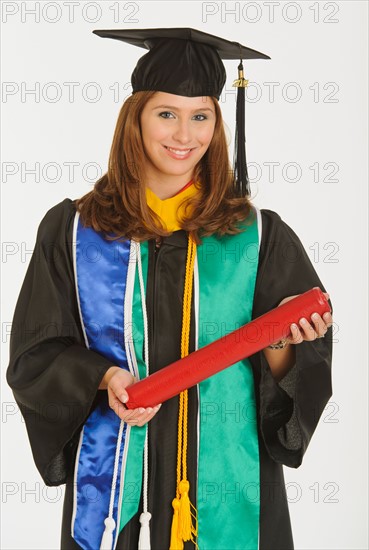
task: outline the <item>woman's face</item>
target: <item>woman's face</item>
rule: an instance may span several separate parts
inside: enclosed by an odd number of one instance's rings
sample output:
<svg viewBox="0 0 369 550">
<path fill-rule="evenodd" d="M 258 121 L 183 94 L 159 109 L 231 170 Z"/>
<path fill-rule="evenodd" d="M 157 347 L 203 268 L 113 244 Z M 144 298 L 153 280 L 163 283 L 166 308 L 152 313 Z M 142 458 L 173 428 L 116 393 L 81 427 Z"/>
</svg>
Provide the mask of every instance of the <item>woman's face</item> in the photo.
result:
<svg viewBox="0 0 369 550">
<path fill-rule="evenodd" d="M 207 150 L 213 136 L 216 118 L 215 109 L 211 97 L 192 97 L 180 96 L 163 92 L 156 92 L 144 107 L 141 116 L 141 126 L 142 136 L 147 162 L 145 167 L 147 180 L 163 180 L 168 181 L 168 177 L 184 184 L 192 178 L 194 168 Z"/>
</svg>

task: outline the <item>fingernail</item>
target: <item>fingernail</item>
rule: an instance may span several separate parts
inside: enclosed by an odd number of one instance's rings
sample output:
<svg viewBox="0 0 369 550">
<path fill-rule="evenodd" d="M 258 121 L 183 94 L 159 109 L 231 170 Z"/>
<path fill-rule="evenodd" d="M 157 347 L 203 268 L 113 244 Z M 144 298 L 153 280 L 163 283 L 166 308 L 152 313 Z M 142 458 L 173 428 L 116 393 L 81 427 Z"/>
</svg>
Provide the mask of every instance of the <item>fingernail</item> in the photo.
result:
<svg viewBox="0 0 369 550">
<path fill-rule="evenodd" d="M 139 409 L 139 413 L 141 413 L 141 414 L 145 412 L 145 409 L 141 407 Z"/>
<path fill-rule="evenodd" d="M 319 317 L 318 313 L 313 313 L 311 317 L 314 319 L 317 319 Z"/>
<path fill-rule="evenodd" d="M 294 322 L 291 326 L 295 329 L 297 329 L 298 328 L 296 324 Z"/>
<path fill-rule="evenodd" d="M 128 396 L 125 394 L 124 393 L 121 397 L 121 401 L 124 403 L 126 403 L 128 400 Z"/>
<path fill-rule="evenodd" d="M 307 322 L 305 318 L 301 318 L 303 319 L 300 319 L 300 323 L 304 324 L 308 323 Z"/>
</svg>

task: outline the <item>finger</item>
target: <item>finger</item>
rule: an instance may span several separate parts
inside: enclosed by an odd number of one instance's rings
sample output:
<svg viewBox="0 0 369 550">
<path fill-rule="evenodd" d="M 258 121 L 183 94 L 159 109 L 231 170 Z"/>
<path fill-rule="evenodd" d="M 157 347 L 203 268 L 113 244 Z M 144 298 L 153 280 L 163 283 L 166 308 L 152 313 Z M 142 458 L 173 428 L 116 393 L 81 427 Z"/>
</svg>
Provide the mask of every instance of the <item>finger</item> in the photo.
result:
<svg viewBox="0 0 369 550">
<path fill-rule="evenodd" d="M 127 409 L 118 396 L 113 390 L 110 385 L 108 385 L 107 390 L 108 396 L 108 400 L 110 408 L 114 410 L 119 417 L 118 410 L 127 410 Z"/>
<path fill-rule="evenodd" d="M 133 409 L 124 413 L 123 412 L 122 419 L 128 422 L 133 422 L 133 421 L 137 423 L 140 422 L 145 421 L 146 417 L 152 412 L 152 407 L 144 408 L 145 407 L 141 407 L 139 408 Z"/>
<path fill-rule="evenodd" d="M 142 410 L 144 412 L 140 412 L 134 417 L 134 420 L 130 419 L 129 422 L 135 422 L 137 426 L 142 426 L 147 423 L 147 422 L 153 418 L 160 408 L 161 404 L 157 406 L 152 408 L 153 407 L 148 407 Z M 142 409 L 138 409 L 138 411 L 141 411 Z"/>
<path fill-rule="evenodd" d="M 120 394 L 119 397 L 122 402 L 123 403 L 127 403 L 128 399 L 129 401 L 129 396 L 125 389 L 123 389 Z"/>
<path fill-rule="evenodd" d="M 311 325 L 306 318 L 302 317 L 299 321 L 300 326 L 300 330 L 302 333 L 304 340 L 312 341 L 317 338 L 317 334 L 315 330 Z"/>
<path fill-rule="evenodd" d="M 160 405 L 153 408 L 151 413 L 149 414 L 145 420 L 145 423 L 148 422 L 156 415 L 160 408 Z"/>
<path fill-rule="evenodd" d="M 128 409 L 121 401 L 111 388 L 108 385 L 108 391 L 109 405 L 111 409 L 115 412 L 120 419 L 126 421 L 126 422 L 134 420 L 135 421 L 139 415 L 143 413 L 145 410 L 144 408 L 140 409 Z"/>
<path fill-rule="evenodd" d="M 148 407 L 146 408 L 145 408 L 143 413 L 140 413 L 138 417 L 137 418 L 137 422 L 139 426 L 143 426 L 151 415 L 153 411 L 153 409 L 152 407 Z"/>
<path fill-rule="evenodd" d="M 124 404 L 128 401 L 129 397 L 126 391 L 120 387 L 114 389 L 112 388 L 110 388 L 110 389 L 112 393 L 119 402 L 120 404 Z"/>
<path fill-rule="evenodd" d="M 122 418 L 124 421 L 129 422 L 134 421 L 136 422 L 140 420 L 145 412 L 145 408 L 139 408 L 135 409 L 127 410 L 127 411 L 123 413 Z"/>
<path fill-rule="evenodd" d="M 131 373 L 121 369 L 121 371 L 115 374 L 110 380 L 108 386 L 111 390 L 117 397 L 122 403 L 126 403 L 128 400 L 128 394 L 126 390 L 127 387 L 132 385 L 135 381 L 135 377 Z"/>
<path fill-rule="evenodd" d="M 127 423 L 128 424 L 132 422 L 133 423 L 137 422 L 137 415 L 133 414 L 131 411 L 127 412 L 127 410 L 122 408 L 120 408 L 117 413 L 120 419 Z"/>
<path fill-rule="evenodd" d="M 124 381 L 112 378 L 108 386 L 110 389 L 122 403 L 126 403 L 128 401 L 129 397 L 125 387 L 131 384 L 127 384 L 128 380 L 124 380 Z"/>
<path fill-rule="evenodd" d="M 333 319 L 332 314 L 327 311 L 324 313 L 322 318 L 318 313 L 314 313 L 311 317 L 315 327 L 315 331 L 318 328 L 317 332 L 319 333 L 319 336 L 324 336 L 329 328 L 333 325 Z M 316 322 L 318 322 L 318 326 L 317 328 Z"/>
<path fill-rule="evenodd" d="M 154 408 L 148 407 L 145 412 L 144 414 L 140 415 L 140 417 L 138 419 L 137 424 L 138 426 L 142 426 L 146 424 L 152 418 L 155 413 L 153 409 Z"/>
<path fill-rule="evenodd" d="M 112 395 L 112 398 L 109 397 L 109 405 L 114 411 L 120 419 L 125 421 L 136 418 L 138 413 L 137 414 L 138 409 L 127 409 L 127 408 L 111 391 Z"/>
<path fill-rule="evenodd" d="M 333 324 L 333 318 L 331 313 L 327 312 L 323 314 L 323 319 L 327 326 L 327 328 L 330 328 Z"/>
<path fill-rule="evenodd" d="M 117 398 L 113 399 L 109 399 L 109 405 L 110 407 L 120 419 L 122 416 L 127 410 L 123 403 Z"/>
<path fill-rule="evenodd" d="M 287 339 L 288 342 L 294 344 L 298 344 L 302 342 L 303 340 L 303 338 L 300 331 L 298 326 L 294 323 L 290 326 L 291 333 L 291 337 Z"/>
<path fill-rule="evenodd" d="M 315 331 L 317 333 L 317 337 L 320 337 L 325 335 L 328 329 L 325 322 L 322 318 L 318 313 L 313 313 L 311 317 L 312 321 L 314 325 Z"/>
</svg>

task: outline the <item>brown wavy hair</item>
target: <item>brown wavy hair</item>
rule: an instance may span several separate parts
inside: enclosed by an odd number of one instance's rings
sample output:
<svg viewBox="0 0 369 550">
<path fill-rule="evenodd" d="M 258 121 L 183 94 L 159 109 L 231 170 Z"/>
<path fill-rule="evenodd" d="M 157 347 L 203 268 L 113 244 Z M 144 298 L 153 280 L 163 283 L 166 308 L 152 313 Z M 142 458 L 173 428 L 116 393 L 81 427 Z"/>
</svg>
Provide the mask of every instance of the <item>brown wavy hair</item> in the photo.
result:
<svg viewBox="0 0 369 550">
<path fill-rule="evenodd" d="M 156 91 L 139 91 L 129 96 L 122 106 L 117 122 L 110 153 L 108 171 L 95 184 L 91 191 L 74 202 L 84 225 L 104 233 L 107 239 L 130 238 L 141 241 L 171 234 L 163 228 L 159 218 L 147 205 L 144 178 L 145 155 L 141 131 L 141 114 L 144 107 Z M 192 178 L 199 191 L 195 196 L 186 200 L 186 215 L 180 227 L 189 232 L 197 244 L 201 242 L 200 237 L 216 233 L 220 235 L 237 233 L 241 230 L 238 224 L 247 218 L 251 208 L 251 202 L 246 198 L 237 198 L 234 189 L 234 176 L 229 160 L 227 145 L 222 116 L 218 101 L 212 97 L 216 115 L 216 119 L 213 137 L 207 150 L 196 166 Z"/>
</svg>

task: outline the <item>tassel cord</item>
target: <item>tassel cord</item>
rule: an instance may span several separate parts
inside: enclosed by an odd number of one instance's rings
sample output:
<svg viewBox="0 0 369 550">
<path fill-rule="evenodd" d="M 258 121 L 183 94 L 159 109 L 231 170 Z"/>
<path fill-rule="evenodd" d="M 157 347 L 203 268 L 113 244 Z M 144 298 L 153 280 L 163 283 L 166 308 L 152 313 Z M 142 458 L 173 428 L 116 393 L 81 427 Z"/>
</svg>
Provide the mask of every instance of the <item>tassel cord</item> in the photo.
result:
<svg viewBox="0 0 369 550">
<path fill-rule="evenodd" d="M 238 67 L 239 78 L 233 82 L 233 86 L 237 87 L 236 116 L 235 141 L 234 148 L 234 175 L 236 196 L 241 197 L 245 197 L 250 195 L 250 185 L 247 167 L 246 156 L 245 123 L 245 88 L 248 83 L 243 74 L 243 66 L 242 59 Z"/>
<path fill-rule="evenodd" d="M 148 442 L 149 424 L 147 422 L 144 447 L 144 469 L 143 492 L 143 511 L 140 516 L 140 522 L 141 526 L 139 535 L 138 550 L 151 550 L 150 531 L 150 524 L 151 514 L 148 510 Z M 144 329 L 144 359 L 146 367 L 146 376 L 149 376 L 149 354 L 148 331 L 148 324 L 146 306 L 145 292 L 142 267 L 140 244 L 137 241 L 137 263 L 139 280 Z"/>
<path fill-rule="evenodd" d="M 189 494 L 190 487 L 187 478 L 188 408 L 188 391 L 186 390 L 180 393 L 179 400 L 178 427 L 177 464 L 177 472 L 176 497 L 172 500 L 173 514 L 170 544 L 170 550 L 182 550 L 184 546 L 184 541 L 192 540 L 198 549 L 196 539 L 198 530 L 197 527 L 197 510 L 190 501 Z M 192 294 L 194 265 L 196 256 L 196 244 L 189 235 L 188 240 L 188 246 L 184 289 L 181 342 L 181 359 L 189 354 L 190 327 Z"/>
</svg>

